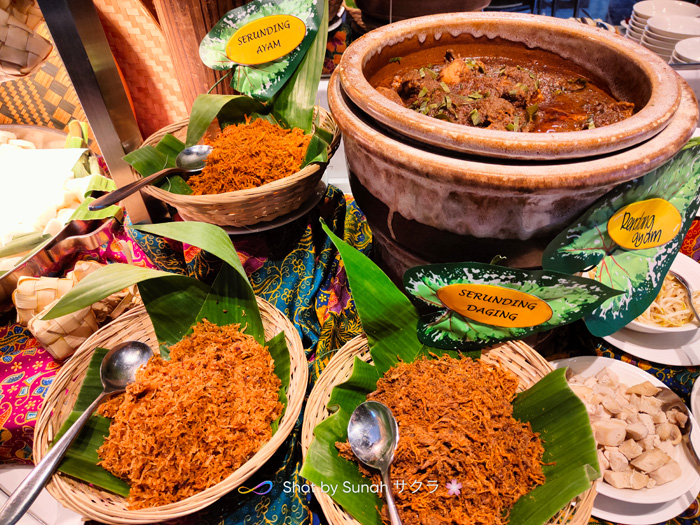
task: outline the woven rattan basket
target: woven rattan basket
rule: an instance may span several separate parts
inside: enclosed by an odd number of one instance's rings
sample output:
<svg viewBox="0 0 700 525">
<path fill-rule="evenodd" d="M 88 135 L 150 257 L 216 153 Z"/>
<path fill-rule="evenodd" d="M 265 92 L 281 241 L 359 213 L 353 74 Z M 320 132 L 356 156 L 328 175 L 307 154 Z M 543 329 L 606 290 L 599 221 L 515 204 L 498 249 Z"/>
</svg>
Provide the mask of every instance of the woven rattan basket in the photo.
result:
<svg viewBox="0 0 700 525">
<path fill-rule="evenodd" d="M 308 379 L 308 367 L 302 343 L 294 326 L 283 314 L 268 302 L 257 299 L 267 340 L 283 330 L 290 352 L 290 379 L 287 408 L 272 439 L 249 460 L 224 481 L 196 495 L 179 502 L 149 509 L 130 511 L 126 508 L 124 498 L 60 474 L 54 474 L 47 486 L 48 491 L 63 505 L 85 517 L 107 524 L 132 524 L 153 523 L 172 519 L 190 514 L 211 504 L 240 485 L 261 467 L 283 443 L 293 428 L 301 410 Z M 158 346 L 152 325 L 144 307 L 138 307 L 97 332 L 84 343 L 58 373 L 46 398 L 36 423 L 34 452 L 34 460 L 38 463 L 46 453 L 50 443 L 72 410 L 95 347 L 110 347 L 126 340 L 138 340 L 147 343 L 155 350 Z"/>
<path fill-rule="evenodd" d="M 325 170 L 326 165 L 313 164 L 307 166 L 295 174 L 259 187 L 214 195 L 178 195 L 153 186 L 146 186 L 142 191 L 175 207 L 185 220 L 206 222 L 223 226 L 243 227 L 273 220 L 292 212 L 314 197 L 317 191 L 318 184 Z M 319 117 L 321 127 L 334 135 L 328 150 L 329 159 L 336 151 L 340 141 L 340 132 L 331 115 L 324 109 L 316 106 L 316 111 Z M 188 118 L 162 129 L 148 138 L 143 144 L 155 146 L 167 132 L 184 141 L 187 132 Z"/>
<path fill-rule="evenodd" d="M 331 415 L 327 408 L 332 389 L 349 378 L 353 369 L 353 363 L 356 356 L 367 362 L 372 362 L 366 337 L 362 335 L 351 340 L 331 359 L 313 388 L 306 404 L 302 430 L 302 453 L 305 458 L 313 438 L 313 431 L 316 425 Z M 527 389 L 553 370 L 552 366 L 529 346 L 519 341 L 513 341 L 494 347 L 483 353 L 482 358 L 485 362 L 496 364 L 514 373 L 520 380 L 518 391 Z M 573 500 L 547 523 L 551 524 L 585 525 L 589 521 L 596 493 L 595 486 Z M 320 491 L 315 493 L 326 517 L 331 525 L 361 525 L 353 518 L 328 495 Z"/>
</svg>

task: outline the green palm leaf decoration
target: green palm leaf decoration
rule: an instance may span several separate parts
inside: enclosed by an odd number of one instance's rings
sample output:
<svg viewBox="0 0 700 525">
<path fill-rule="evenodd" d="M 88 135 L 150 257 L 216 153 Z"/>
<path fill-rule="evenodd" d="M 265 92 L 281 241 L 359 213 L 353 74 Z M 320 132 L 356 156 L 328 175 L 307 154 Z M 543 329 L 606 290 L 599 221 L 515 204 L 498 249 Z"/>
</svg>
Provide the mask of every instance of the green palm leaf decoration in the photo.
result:
<svg viewBox="0 0 700 525">
<path fill-rule="evenodd" d="M 267 101 L 284 86 L 285 82 L 292 76 L 312 44 L 317 34 L 321 34 L 325 41 L 326 33 L 321 24 L 324 11 L 324 2 L 316 0 L 254 0 L 244 6 L 230 11 L 213 27 L 200 44 L 200 58 L 208 67 L 218 70 L 233 70 L 231 85 L 237 92 L 253 96 L 262 101 Z M 249 66 L 236 64 L 227 56 L 226 49 L 229 40 L 238 29 L 251 22 L 272 15 L 294 15 L 306 24 L 306 33 L 300 45 L 287 55 L 279 59 L 262 64 Z"/>
<path fill-rule="evenodd" d="M 265 342 L 263 326 L 255 296 L 239 258 L 226 232 L 215 225 L 193 222 L 178 222 L 162 224 L 135 226 L 138 230 L 196 246 L 218 257 L 224 263 L 211 286 L 187 276 L 122 264 L 108 265 L 94 272 L 81 281 L 52 308 L 45 317 L 54 318 L 78 310 L 136 283 L 160 344 L 161 355 L 165 358 L 169 356 L 168 347 L 179 341 L 191 331 L 191 327 L 203 318 L 221 326 L 239 322 L 246 332 L 267 347 L 274 360 L 275 372 L 282 382 L 279 393 L 280 400 L 286 408 L 289 383 L 290 357 L 283 332 Z M 93 415 L 67 453 L 59 468 L 61 472 L 124 496 L 128 495 L 128 485 L 98 466 L 97 449 L 101 446 L 109 432 L 109 419 Z M 60 432 L 58 437 L 72 424 L 102 391 L 99 370 L 102 359 L 107 350 L 98 348 L 92 358 L 88 372 L 72 412 Z M 271 426 L 274 433 L 278 427 L 280 416 Z"/>
<path fill-rule="evenodd" d="M 174 167 L 177 155 L 187 146 L 198 144 L 215 118 L 221 127 L 262 118 L 286 128 L 296 127 L 313 136 L 301 168 L 313 163 L 322 164 L 328 162 L 328 147 L 333 137 L 313 120 L 314 108 L 325 56 L 328 19 L 328 10 L 324 8 L 326 1 L 296 0 L 285 0 L 281 2 L 253 2 L 228 13 L 243 12 L 249 13 L 260 7 L 260 12 L 252 13 L 248 21 L 266 16 L 276 9 L 299 9 L 299 3 L 313 7 L 313 20 L 319 19 L 315 30 L 308 31 L 302 46 L 303 52 L 294 51 L 295 61 L 285 69 L 284 80 L 275 84 L 274 96 L 252 98 L 253 92 L 234 86 L 242 95 L 200 95 L 194 101 L 190 115 L 185 143 L 167 133 L 156 146 L 144 146 L 126 155 L 123 159 L 144 177 L 164 169 Z M 163 190 L 178 194 L 192 194 L 192 189 L 180 175 L 167 176 L 159 185 Z M 230 37 L 236 31 L 229 27 Z M 291 55 L 280 60 L 287 60 Z"/>
<path fill-rule="evenodd" d="M 347 440 L 347 426 L 351 413 L 375 389 L 378 380 L 398 359 L 410 363 L 423 354 L 431 357 L 444 354 L 454 357 L 479 355 L 432 349 L 421 344 L 416 337 L 416 327 L 420 317 L 409 301 L 374 263 L 332 234 L 324 225 L 325 229 L 341 254 L 357 309 L 368 338 L 373 365 L 356 358 L 349 380 L 333 388 L 328 407 L 333 414 L 315 427 L 313 438 L 300 474 L 319 489 L 324 490 L 362 525 L 381 525 L 380 510 L 384 502 L 370 491 L 370 481 L 362 476 L 356 463 L 339 457 L 335 443 Z M 572 499 L 590 488 L 592 481 L 600 476 L 595 443 L 585 406 L 568 387 L 563 370 L 557 370 L 517 397 L 514 403 L 514 417 L 531 423 L 533 430 L 540 433 L 543 439 L 546 483 L 518 500 L 511 511 L 510 523 L 514 525 L 538 525 L 546 522 Z"/>
<path fill-rule="evenodd" d="M 592 280 L 550 271 L 528 271 L 481 263 L 451 263 L 421 266 L 409 269 L 404 275 L 404 286 L 409 293 L 438 310 L 423 316 L 418 326 L 418 338 L 425 344 L 432 347 L 452 349 L 469 349 L 480 348 L 494 342 L 522 338 L 528 335 L 570 323 L 590 313 L 604 301 L 621 293 Z M 545 302 L 551 308 L 551 318 L 535 326 L 517 327 L 497 326 L 477 321 L 446 307 L 438 296 L 439 291 L 448 285 L 476 284 L 495 285 L 502 289 L 514 290 L 528 294 Z M 500 306 L 496 302 L 489 311 L 512 316 L 529 313 L 527 307 Z"/>
<path fill-rule="evenodd" d="M 700 140 L 696 139 L 670 161 L 642 177 L 622 184 L 596 202 L 584 215 L 551 242 L 543 254 L 543 268 L 570 273 L 593 270 L 593 278 L 608 286 L 623 291 L 622 295 L 610 298 L 585 318 L 586 325 L 593 335 L 603 337 L 615 332 L 643 313 L 658 294 L 666 274 L 679 251 L 682 240 L 687 233 L 700 206 Z M 657 247 L 634 250 L 624 248 L 612 240 L 606 226 L 610 218 L 625 206 L 653 198 L 664 199 L 676 208 L 681 215 L 682 223 L 676 236 L 669 242 Z"/>
</svg>

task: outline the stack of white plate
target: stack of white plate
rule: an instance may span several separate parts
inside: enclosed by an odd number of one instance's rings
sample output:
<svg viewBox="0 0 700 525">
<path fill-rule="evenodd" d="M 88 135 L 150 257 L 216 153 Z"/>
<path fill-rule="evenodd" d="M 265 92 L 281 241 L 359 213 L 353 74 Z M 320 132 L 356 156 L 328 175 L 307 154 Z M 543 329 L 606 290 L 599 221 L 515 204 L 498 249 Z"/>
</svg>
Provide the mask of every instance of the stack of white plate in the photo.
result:
<svg viewBox="0 0 700 525">
<path fill-rule="evenodd" d="M 677 43 L 682 41 L 696 37 L 700 37 L 700 18 L 676 15 L 670 15 L 666 16 L 656 16 L 649 19 L 646 26 L 641 42 L 642 45 L 650 49 L 669 61 Z"/>
<path fill-rule="evenodd" d="M 672 54 L 672 62 L 679 63 L 700 63 L 700 37 L 696 37 L 683 40 L 677 43 Z"/>
<path fill-rule="evenodd" d="M 645 0 L 634 4 L 626 36 L 658 54 L 668 61 L 670 60 L 676 43 L 684 39 L 700 36 L 700 6 L 683 1 L 669 0 Z"/>
</svg>

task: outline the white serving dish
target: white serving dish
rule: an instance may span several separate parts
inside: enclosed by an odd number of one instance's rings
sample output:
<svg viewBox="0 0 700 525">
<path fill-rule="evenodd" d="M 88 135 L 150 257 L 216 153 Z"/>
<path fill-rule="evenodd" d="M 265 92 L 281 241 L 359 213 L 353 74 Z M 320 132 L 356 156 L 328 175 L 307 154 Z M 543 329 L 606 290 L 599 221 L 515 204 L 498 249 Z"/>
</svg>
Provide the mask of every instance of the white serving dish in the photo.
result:
<svg viewBox="0 0 700 525">
<path fill-rule="evenodd" d="M 674 42 L 667 42 L 659 40 L 652 35 L 652 33 L 647 32 L 642 36 L 642 41 L 646 43 L 662 49 L 667 50 L 671 52 L 674 50 L 676 43 Z"/>
<path fill-rule="evenodd" d="M 635 331 L 650 334 L 691 334 L 698 331 L 700 324 L 697 319 L 694 319 L 681 327 L 667 327 L 648 325 L 635 320 L 629 323 L 626 328 Z M 671 267 L 671 269 L 686 279 L 694 291 L 700 290 L 700 265 L 692 259 L 682 254 L 678 254 Z"/>
<path fill-rule="evenodd" d="M 700 7 L 685 1 L 663 0 L 644 0 L 633 5 L 633 12 L 637 17 L 648 18 L 661 15 L 677 15 L 695 17 L 700 16 Z"/>
<path fill-rule="evenodd" d="M 624 502 L 642 504 L 659 504 L 671 502 L 682 496 L 700 480 L 700 474 L 690 453 L 685 446 L 676 447 L 676 455 L 675 460 L 680 464 L 682 472 L 681 476 L 675 480 L 653 488 L 636 490 L 630 489 L 618 489 L 601 480 L 596 485 L 598 493 L 610 498 Z M 630 386 L 647 381 L 658 387 L 666 387 L 660 380 L 636 366 L 613 359 L 602 357 L 585 356 L 559 360 L 550 363 L 556 368 L 567 367 L 577 375 L 592 376 L 607 367 L 618 376 L 621 383 Z"/>
<path fill-rule="evenodd" d="M 695 18 L 684 16 L 671 15 L 673 16 L 662 16 L 650 18 L 647 22 L 647 29 L 652 32 L 663 36 L 674 37 L 679 40 L 693 37 L 700 36 L 700 18 Z"/>
<path fill-rule="evenodd" d="M 641 31 L 645 29 L 646 25 L 646 21 L 640 21 L 636 19 L 634 17 L 630 19 L 630 26 Z"/>
<path fill-rule="evenodd" d="M 690 63 L 686 60 L 685 60 L 678 56 L 676 52 L 674 51 L 672 54 L 672 63 Z"/>
<path fill-rule="evenodd" d="M 650 36 L 656 40 L 669 44 L 673 44 L 674 45 L 684 39 L 682 38 L 680 39 L 676 37 L 669 37 L 661 35 L 657 33 L 653 33 L 653 32 L 649 30 L 645 30 L 645 36 Z"/>
<path fill-rule="evenodd" d="M 677 56 L 687 62 L 700 62 L 700 37 L 693 37 L 695 38 L 684 39 L 677 43 L 674 49 Z"/>
</svg>

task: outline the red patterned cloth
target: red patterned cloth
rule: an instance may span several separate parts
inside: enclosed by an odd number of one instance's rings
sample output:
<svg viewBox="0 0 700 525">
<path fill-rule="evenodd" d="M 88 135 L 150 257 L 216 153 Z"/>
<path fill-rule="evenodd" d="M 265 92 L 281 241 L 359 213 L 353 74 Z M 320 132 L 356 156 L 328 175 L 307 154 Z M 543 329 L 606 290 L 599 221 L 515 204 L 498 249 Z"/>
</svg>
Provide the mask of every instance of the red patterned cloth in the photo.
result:
<svg viewBox="0 0 700 525">
<path fill-rule="evenodd" d="M 694 259 L 695 261 L 700 262 L 700 219 L 696 218 L 690 228 L 681 246 L 680 252 Z"/>
</svg>

